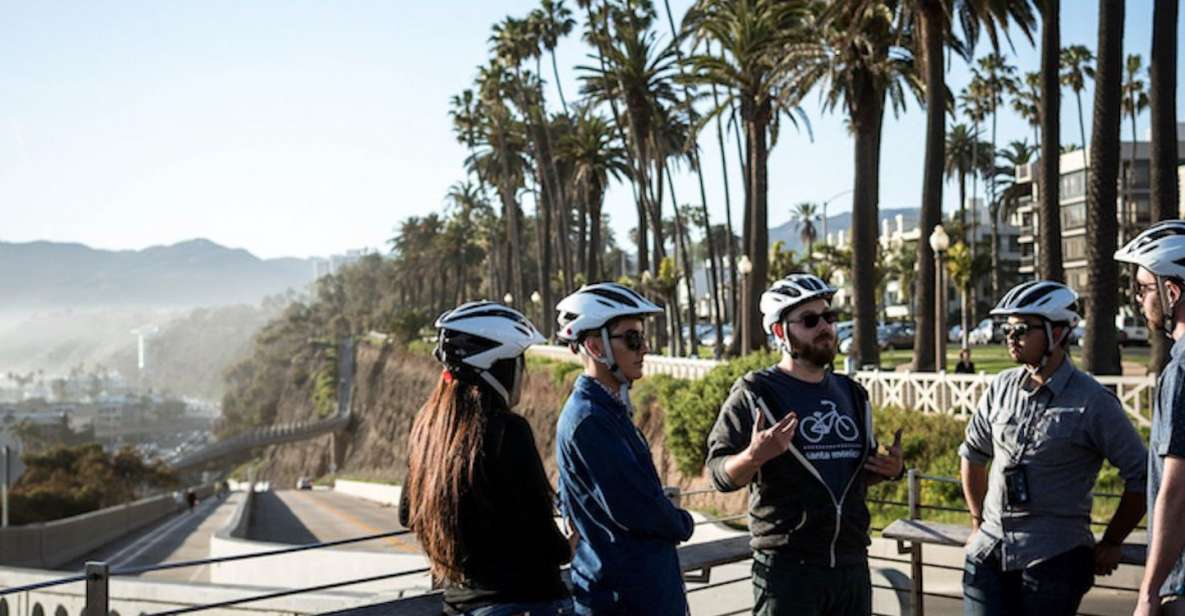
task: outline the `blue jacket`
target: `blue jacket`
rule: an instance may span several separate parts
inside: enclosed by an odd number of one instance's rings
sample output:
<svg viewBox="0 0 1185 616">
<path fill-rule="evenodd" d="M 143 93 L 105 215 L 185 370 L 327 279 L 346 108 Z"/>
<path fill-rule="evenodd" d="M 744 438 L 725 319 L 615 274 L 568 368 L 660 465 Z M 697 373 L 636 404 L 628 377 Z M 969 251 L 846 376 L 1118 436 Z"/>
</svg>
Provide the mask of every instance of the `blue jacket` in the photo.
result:
<svg viewBox="0 0 1185 616">
<path fill-rule="evenodd" d="M 561 510 L 572 522 L 581 538 L 571 563 L 571 577 L 578 614 L 635 614 L 684 616 L 687 606 L 675 545 L 690 538 L 694 529 L 690 514 L 673 506 L 664 494 L 647 442 L 632 422 L 627 409 L 589 376 L 579 376 L 557 424 L 558 491 Z"/>
</svg>

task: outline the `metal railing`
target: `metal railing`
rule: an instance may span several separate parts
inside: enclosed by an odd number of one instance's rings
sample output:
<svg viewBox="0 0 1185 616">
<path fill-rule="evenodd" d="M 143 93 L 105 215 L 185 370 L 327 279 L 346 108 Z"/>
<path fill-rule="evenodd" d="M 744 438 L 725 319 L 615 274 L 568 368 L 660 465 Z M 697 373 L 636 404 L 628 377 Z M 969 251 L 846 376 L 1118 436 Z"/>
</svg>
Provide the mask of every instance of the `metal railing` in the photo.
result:
<svg viewBox="0 0 1185 616">
<path fill-rule="evenodd" d="M 0 589 L 0 597 L 80 582 L 86 583 L 84 616 L 106 616 L 109 612 L 110 582 L 112 577 L 128 577 L 150 572 L 209 565 L 327 548 L 411 534 L 411 530 L 398 530 L 333 541 L 319 542 L 244 554 L 143 566 L 111 569 L 108 563 L 100 561 L 87 562 L 83 573 L 30 584 Z M 370 582 L 396 578 L 429 572 L 427 568 L 417 568 L 399 572 L 267 593 L 224 601 L 197 605 L 148 614 L 143 616 L 168 616 L 255 602 L 298 594 L 356 585 Z"/>
</svg>

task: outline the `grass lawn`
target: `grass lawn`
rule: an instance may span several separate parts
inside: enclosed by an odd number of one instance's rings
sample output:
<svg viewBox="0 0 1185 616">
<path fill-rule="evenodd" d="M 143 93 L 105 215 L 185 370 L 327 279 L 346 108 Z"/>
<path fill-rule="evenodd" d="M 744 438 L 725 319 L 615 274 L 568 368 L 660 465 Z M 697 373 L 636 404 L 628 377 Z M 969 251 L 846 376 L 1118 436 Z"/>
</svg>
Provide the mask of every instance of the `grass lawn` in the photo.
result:
<svg viewBox="0 0 1185 616">
<path fill-rule="evenodd" d="M 971 346 L 972 359 L 977 371 L 995 373 L 1016 365 L 1012 360 L 1003 344 Z M 1122 355 L 1125 366 L 1125 374 L 1143 375 L 1149 361 L 1149 346 L 1127 346 L 1122 348 Z M 881 366 L 883 370 L 895 370 L 899 366 L 911 364 L 913 354 L 911 349 L 881 351 Z M 957 344 L 947 344 L 947 369 L 952 372 L 959 359 L 959 348 Z M 1071 355 L 1078 363 L 1081 359 L 1081 347 L 1071 346 Z M 837 356 L 836 365 L 842 366 L 845 358 L 842 354 Z"/>
</svg>

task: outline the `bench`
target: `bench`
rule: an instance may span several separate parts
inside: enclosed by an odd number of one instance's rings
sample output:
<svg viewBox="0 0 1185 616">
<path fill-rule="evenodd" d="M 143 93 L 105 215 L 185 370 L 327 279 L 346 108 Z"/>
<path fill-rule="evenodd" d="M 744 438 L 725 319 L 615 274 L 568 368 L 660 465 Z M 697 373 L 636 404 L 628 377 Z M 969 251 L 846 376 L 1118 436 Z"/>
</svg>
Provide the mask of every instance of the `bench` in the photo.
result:
<svg viewBox="0 0 1185 616">
<path fill-rule="evenodd" d="M 905 542 L 960 547 L 965 545 L 971 533 L 970 527 L 954 524 L 908 519 L 899 519 L 892 523 L 882 531 L 882 537 L 896 540 L 901 547 Z M 1128 542 L 1123 545 L 1120 563 L 1125 564 L 1142 566 L 1146 560 L 1147 544 Z"/>
</svg>

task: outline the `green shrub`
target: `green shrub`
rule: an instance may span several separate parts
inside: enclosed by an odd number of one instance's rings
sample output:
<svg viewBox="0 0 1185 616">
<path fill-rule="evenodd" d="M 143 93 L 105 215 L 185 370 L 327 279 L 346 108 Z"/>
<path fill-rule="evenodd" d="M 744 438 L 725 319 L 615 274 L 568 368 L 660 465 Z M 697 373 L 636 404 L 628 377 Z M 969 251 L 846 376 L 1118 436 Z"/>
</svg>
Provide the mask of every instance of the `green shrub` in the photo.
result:
<svg viewBox="0 0 1185 616">
<path fill-rule="evenodd" d="M 749 371 L 767 367 L 777 362 L 779 356 L 773 352 L 765 351 L 732 360 L 710 371 L 701 379 L 687 381 L 670 379 L 675 382 L 659 389 L 659 402 L 665 411 L 665 427 L 666 443 L 683 475 L 694 476 L 700 474 L 706 454 L 707 437 L 734 382 Z"/>
</svg>

